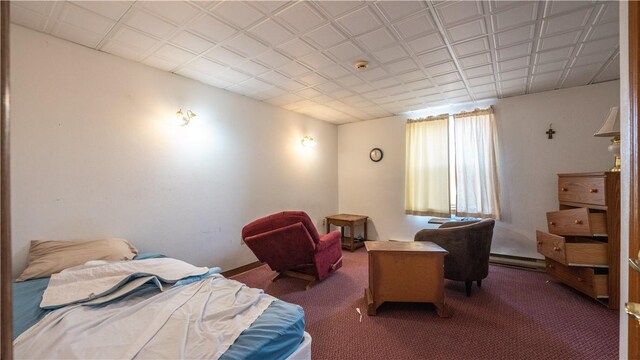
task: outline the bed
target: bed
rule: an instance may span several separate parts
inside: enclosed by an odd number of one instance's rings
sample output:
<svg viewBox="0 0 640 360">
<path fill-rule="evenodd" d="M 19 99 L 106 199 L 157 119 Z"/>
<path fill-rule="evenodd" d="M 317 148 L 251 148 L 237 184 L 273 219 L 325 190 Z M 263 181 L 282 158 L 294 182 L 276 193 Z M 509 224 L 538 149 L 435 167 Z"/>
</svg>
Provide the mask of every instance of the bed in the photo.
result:
<svg viewBox="0 0 640 360">
<path fill-rule="evenodd" d="M 50 302 L 52 287 L 60 282 L 60 274 L 65 274 L 77 268 L 71 268 L 55 275 L 14 283 L 13 290 L 14 322 L 14 346 L 16 358 L 46 357 L 50 358 L 87 357 L 168 358 L 201 357 L 225 359 L 310 359 L 311 338 L 304 330 L 304 314 L 301 307 L 271 297 L 219 274 L 219 269 L 211 269 L 201 276 L 193 276 L 165 285 L 165 290 L 160 291 L 157 282 L 148 281 L 134 289 L 95 305 L 87 305 L 94 301 L 100 301 L 100 293 L 93 290 L 85 304 L 74 300 L 72 304 Z M 153 327 L 152 323 L 156 320 L 163 322 L 160 310 L 148 320 L 137 316 L 135 321 L 121 319 L 123 308 L 128 313 L 153 312 L 154 302 L 163 297 L 180 300 L 180 309 L 191 306 L 202 316 L 194 321 L 191 315 L 182 315 L 177 311 L 167 316 L 188 318 L 192 320 L 173 320 L 173 333 L 157 331 L 149 341 L 141 335 L 139 340 L 135 335 Z M 262 309 L 256 308 L 245 313 L 254 313 L 254 318 L 244 318 L 236 314 L 229 315 L 227 308 L 234 308 L 252 294 L 259 298 Z M 120 344 L 124 342 L 110 339 L 118 334 L 122 337 L 131 336 L 131 343 L 140 343 L 140 349 L 121 351 L 117 346 L 111 347 L 109 343 L 114 342 Z M 164 257 L 157 254 L 141 254 L 125 264 L 141 265 Z M 205 339 L 212 339 L 223 352 L 217 354 L 199 352 Z M 196 288 L 192 293 L 201 292 L 202 303 L 198 303 L 195 296 L 182 304 L 184 294 Z M 227 287 L 240 300 L 229 305 L 229 298 L 222 295 Z M 219 312 L 228 318 L 224 322 L 208 318 Z M 249 327 L 228 330 L 229 323 L 239 327 L 243 323 Z M 66 297 L 70 288 L 63 288 L 60 296 Z M 159 327 L 168 328 L 171 323 L 167 320 Z M 75 352 L 79 342 L 82 350 L 91 352 Z M 60 329 L 65 320 L 70 327 Z M 220 335 L 210 329 L 218 329 L 219 323 Z M 81 284 L 83 281 L 74 281 L 71 285 Z M 50 352 L 52 347 L 63 350 Z M 240 333 L 229 338 L 228 333 Z M 45 305 L 51 309 L 43 309 L 40 305 Z M 78 322 L 87 328 L 78 327 Z M 197 335 L 205 330 L 209 333 Z M 137 307 L 140 311 L 129 310 Z M 136 326 L 143 330 L 135 330 Z M 174 337 L 177 332 L 179 339 Z"/>
</svg>

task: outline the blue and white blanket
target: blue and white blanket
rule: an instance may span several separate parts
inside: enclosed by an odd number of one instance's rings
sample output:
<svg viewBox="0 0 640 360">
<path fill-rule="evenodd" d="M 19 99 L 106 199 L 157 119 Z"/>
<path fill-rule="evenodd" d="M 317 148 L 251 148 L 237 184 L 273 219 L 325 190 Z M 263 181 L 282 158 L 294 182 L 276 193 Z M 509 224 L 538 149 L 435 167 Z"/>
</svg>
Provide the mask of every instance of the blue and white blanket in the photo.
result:
<svg viewBox="0 0 640 360">
<path fill-rule="evenodd" d="M 238 336 L 256 320 L 275 298 L 265 294 L 262 290 L 250 288 L 239 282 L 227 279 L 206 268 L 198 268 L 169 258 L 156 262 L 137 261 L 122 263 L 93 263 L 61 272 L 56 278 L 52 276 L 46 300 L 43 295 L 43 305 L 53 307 L 69 304 L 47 314 L 43 319 L 16 338 L 14 342 L 15 358 L 96 358 L 155 358 L 208 358 L 217 359 L 231 346 Z M 169 288 L 161 283 L 175 284 Z"/>
</svg>

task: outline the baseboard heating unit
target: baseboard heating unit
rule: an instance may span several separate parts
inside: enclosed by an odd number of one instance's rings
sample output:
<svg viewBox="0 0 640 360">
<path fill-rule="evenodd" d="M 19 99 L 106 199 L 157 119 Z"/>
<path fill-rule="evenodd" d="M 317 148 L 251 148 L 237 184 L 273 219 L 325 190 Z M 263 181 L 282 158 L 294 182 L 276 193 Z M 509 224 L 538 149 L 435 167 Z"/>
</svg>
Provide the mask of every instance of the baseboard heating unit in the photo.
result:
<svg viewBox="0 0 640 360">
<path fill-rule="evenodd" d="M 491 254 L 489 259 L 490 263 L 498 265 L 508 266 L 526 269 L 540 271 L 545 271 L 545 261 L 542 259 L 536 259 L 532 258 L 522 257 L 500 254 Z"/>
</svg>

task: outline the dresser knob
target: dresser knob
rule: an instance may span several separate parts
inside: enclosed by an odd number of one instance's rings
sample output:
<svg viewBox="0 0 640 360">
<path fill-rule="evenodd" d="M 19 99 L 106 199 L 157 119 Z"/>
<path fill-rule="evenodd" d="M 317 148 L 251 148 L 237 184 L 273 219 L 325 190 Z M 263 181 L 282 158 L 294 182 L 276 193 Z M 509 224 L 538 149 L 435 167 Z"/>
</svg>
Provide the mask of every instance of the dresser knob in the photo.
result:
<svg viewBox="0 0 640 360">
<path fill-rule="evenodd" d="M 594 188 L 593 188 L 588 191 L 591 193 L 597 193 L 598 191 L 598 189 Z"/>
<path fill-rule="evenodd" d="M 554 266 L 552 265 L 548 265 L 548 268 L 553 269 L 554 269 Z"/>
<path fill-rule="evenodd" d="M 583 223 L 583 221 L 578 219 L 577 218 L 574 222 L 574 223 L 579 225 Z"/>
<path fill-rule="evenodd" d="M 539 242 L 538 240 L 537 245 L 541 246 L 543 244 L 540 240 Z"/>
<path fill-rule="evenodd" d="M 561 248 L 555 246 L 554 245 L 553 250 L 557 252 L 561 250 Z"/>
<path fill-rule="evenodd" d="M 564 187 L 562 187 L 559 189 L 563 192 L 569 191 L 568 190 L 568 189 Z"/>
<path fill-rule="evenodd" d="M 555 226 L 556 224 L 556 223 L 552 221 L 548 223 L 550 224 L 548 225 Z"/>
<path fill-rule="evenodd" d="M 579 277 L 576 279 L 580 282 L 584 282 L 584 279 Z"/>
</svg>

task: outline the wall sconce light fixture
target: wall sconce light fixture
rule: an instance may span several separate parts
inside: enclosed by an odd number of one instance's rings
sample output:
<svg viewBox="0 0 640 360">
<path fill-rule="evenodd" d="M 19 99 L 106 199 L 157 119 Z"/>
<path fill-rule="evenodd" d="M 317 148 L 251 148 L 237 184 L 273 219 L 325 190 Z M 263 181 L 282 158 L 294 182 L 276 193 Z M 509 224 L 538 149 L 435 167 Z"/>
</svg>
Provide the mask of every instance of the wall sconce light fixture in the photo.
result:
<svg viewBox="0 0 640 360">
<path fill-rule="evenodd" d="M 185 126 L 188 125 L 191 120 L 195 117 L 196 117 L 196 114 L 190 110 L 188 110 L 185 112 L 182 111 L 182 109 L 179 109 L 176 114 L 182 122 L 181 126 Z"/>
<path fill-rule="evenodd" d="M 313 137 L 306 135 L 308 136 L 303 137 L 301 141 L 302 146 L 307 147 L 315 147 L 317 143 Z"/>
</svg>

